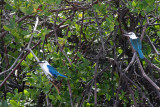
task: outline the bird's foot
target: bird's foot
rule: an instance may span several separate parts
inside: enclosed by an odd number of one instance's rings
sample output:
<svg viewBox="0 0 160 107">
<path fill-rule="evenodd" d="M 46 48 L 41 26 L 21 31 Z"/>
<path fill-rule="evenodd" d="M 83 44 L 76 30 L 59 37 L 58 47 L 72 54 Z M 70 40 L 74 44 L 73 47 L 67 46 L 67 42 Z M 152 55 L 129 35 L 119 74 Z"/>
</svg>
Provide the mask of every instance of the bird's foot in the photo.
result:
<svg viewBox="0 0 160 107">
<path fill-rule="evenodd" d="M 53 81 L 53 80 L 50 75 L 46 75 L 49 80 L 49 81 Z"/>
</svg>

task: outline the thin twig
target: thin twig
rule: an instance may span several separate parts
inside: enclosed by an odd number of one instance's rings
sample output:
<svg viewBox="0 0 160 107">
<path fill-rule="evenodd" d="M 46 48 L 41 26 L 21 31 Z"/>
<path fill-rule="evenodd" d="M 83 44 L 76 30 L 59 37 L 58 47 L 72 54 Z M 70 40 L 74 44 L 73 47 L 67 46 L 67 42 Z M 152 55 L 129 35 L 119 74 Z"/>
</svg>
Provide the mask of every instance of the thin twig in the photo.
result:
<svg viewBox="0 0 160 107">
<path fill-rule="evenodd" d="M 39 20 L 38 16 L 37 18 L 36 16 L 36 20 L 34 28 L 32 32 L 32 37 L 31 35 L 30 40 L 28 44 L 27 48 L 31 48 L 30 47 L 33 37 L 33 33 L 36 31 Z"/>
<path fill-rule="evenodd" d="M 16 64 L 22 55 L 23 55 L 24 51 L 21 51 L 20 55 L 18 57 L 14 62 L 10 68 L 0 73 L 0 75 L 1 75 L 11 70 L 12 68 L 13 70 L 13 68 Z"/>
<path fill-rule="evenodd" d="M 69 89 L 70 99 L 71 103 L 71 107 L 73 107 L 72 94 L 71 86 L 70 85 L 69 80 L 67 80 L 67 84 Z"/>
<path fill-rule="evenodd" d="M 80 35 L 79 38 L 80 36 L 79 42 L 79 46 L 81 46 L 81 40 L 82 36 L 81 36 L 83 32 L 83 24 L 84 14 L 84 10 L 82 16 L 82 21 L 80 22 L 82 22 L 80 31 Z"/>
<path fill-rule="evenodd" d="M 93 5 L 98 3 L 98 0 L 97 0 L 93 2 L 88 5 L 87 5 L 83 7 L 80 7 L 76 6 L 78 7 L 73 6 L 75 7 L 63 8 L 53 10 L 49 10 L 49 12 L 53 12 L 66 11 L 70 10 L 74 11 L 79 10 L 86 10 L 92 7 Z"/>
<path fill-rule="evenodd" d="M 34 53 L 31 48 L 26 48 L 26 50 L 30 51 L 36 60 L 38 63 L 39 61 L 38 57 L 34 54 Z"/>
<path fill-rule="evenodd" d="M 97 87 L 96 82 L 97 78 L 96 80 L 98 66 L 99 60 L 99 58 L 97 58 L 97 60 L 94 73 L 94 89 L 95 87 L 94 92 L 94 107 L 97 107 Z"/>
<path fill-rule="evenodd" d="M 113 107 L 117 107 L 119 102 L 119 93 L 121 88 L 121 84 L 120 84 L 122 80 L 122 76 L 120 76 L 119 82 L 116 95 L 116 99 L 115 99 Z"/>
<path fill-rule="evenodd" d="M 96 12 L 93 10 L 96 21 L 96 22 L 98 26 L 98 32 L 99 32 L 102 45 L 103 51 L 105 51 L 103 38 L 103 34 L 101 33 L 103 33 L 100 26 L 97 16 Z"/>
<path fill-rule="evenodd" d="M 94 94 L 94 106 L 97 107 L 97 87 L 96 83 L 97 77 L 97 73 L 99 62 L 100 55 L 102 51 L 103 48 L 102 47 L 99 51 L 99 52 L 96 57 L 97 61 L 96 62 L 94 74 L 94 89 L 95 87 Z"/>
<path fill-rule="evenodd" d="M 136 54 L 136 52 L 134 52 L 132 59 L 129 64 L 125 69 L 125 72 L 128 70 L 135 60 Z"/>
<path fill-rule="evenodd" d="M 116 53 L 117 55 L 116 50 L 116 38 L 119 27 L 120 26 L 116 26 L 115 29 L 113 40 L 113 44 L 114 42 L 113 46 L 113 50 L 114 60 L 112 66 L 113 66 L 112 69 L 112 74 L 111 72 L 112 76 L 111 79 L 112 77 L 112 82 L 113 82 L 113 78 L 116 66 L 114 65 L 118 64 L 117 61 L 117 57 Z M 112 90 L 113 104 L 115 100 L 114 93 L 115 91 L 113 83 L 112 85 Z M 122 70 L 119 68 L 119 64 L 118 66 L 118 70 Z"/>
<path fill-rule="evenodd" d="M 141 34 L 141 39 L 140 37 L 141 40 L 141 42 L 143 38 L 147 27 L 148 23 L 146 23 Z"/>
<path fill-rule="evenodd" d="M 134 106 L 137 107 L 137 105 L 135 97 L 134 98 L 134 93 L 130 87 L 128 83 L 127 84 L 127 86 L 132 98 L 134 102 Z M 127 82 L 129 81 L 125 81 Z"/>
<path fill-rule="evenodd" d="M 147 39 L 148 39 L 150 44 L 158 56 L 159 54 L 160 56 L 160 54 L 157 50 L 155 46 L 153 44 L 148 35 L 146 35 Z"/>
<path fill-rule="evenodd" d="M 64 24 L 68 19 L 72 19 L 75 14 L 75 11 L 73 11 L 73 14 L 65 19 L 65 20 L 55 27 L 56 28 L 58 28 Z"/>
<path fill-rule="evenodd" d="M 59 95 L 60 93 L 60 92 L 56 85 L 55 85 L 53 81 L 50 81 L 52 84 L 56 89 L 58 93 Z"/>
<path fill-rule="evenodd" d="M 157 23 L 153 24 L 149 24 L 146 26 L 153 26 L 160 25 L 160 23 Z M 139 25 L 141 26 L 137 26 L 136 29 L 138 29 L 145 26 L 146 25 Z"/>
</svg>

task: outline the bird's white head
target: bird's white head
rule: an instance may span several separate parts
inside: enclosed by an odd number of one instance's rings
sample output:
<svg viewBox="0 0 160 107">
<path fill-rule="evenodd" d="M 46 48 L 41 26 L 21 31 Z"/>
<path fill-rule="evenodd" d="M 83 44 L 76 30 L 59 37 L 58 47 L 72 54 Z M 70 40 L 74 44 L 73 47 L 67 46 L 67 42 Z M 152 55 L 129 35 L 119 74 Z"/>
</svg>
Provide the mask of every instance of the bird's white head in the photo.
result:
<svg viewBox="0 0 160 107">
<path fill-rule="evenodd" d="M 37 63 L 41 64 L 39 65 L 45 66 L 49 65 L 48 61 L 44 60 Z"/>
<path fill-rule="evenodd" d="M 127 36 L 131 38 L 132 39 L 137 39 L 137 38 L 134 32 L 130 32 L 125 34 L 123 35 L 126 36 Z"/>
</svg>

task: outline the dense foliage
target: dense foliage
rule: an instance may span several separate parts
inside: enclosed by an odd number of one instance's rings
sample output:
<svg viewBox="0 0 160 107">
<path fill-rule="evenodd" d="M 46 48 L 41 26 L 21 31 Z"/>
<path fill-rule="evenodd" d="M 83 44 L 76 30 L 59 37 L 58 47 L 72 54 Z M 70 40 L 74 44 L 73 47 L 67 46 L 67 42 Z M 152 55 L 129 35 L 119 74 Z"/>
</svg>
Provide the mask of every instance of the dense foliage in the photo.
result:
<svg viewBox="0 0 160 107">
<path fill-rule="evenodd" d="M 160 0 L 76 0 L 5 0 L 1 0 L 0 7 L 1 8 L 0 15 L 1 26 L 0 31 L 0 106 L 6 107 L 11 106 L 15 107 L 34 106 L 40 107 L 45 106 L 53 106 L 57 107 L 72 106 L 88 107 L 93 106 L 112 106 L 116 107 L 121 106 L 127 107 L 132 106 L 156 106 L 160 105 L 160 63 L 159 59 L 160 43 Z M 57 71 L 67 76 L 68 78 L 59 77 L 50 82 L 37 62 L 36 56 L 40 60 L 46 60 L 57 69 Z M 142 42 L 142 48 L 145 58 L 140 60 L 139 57 L 133 49 L 128 38 L 122 35 L 126 32 L 135 32 L 137 36 L 141 38 Z M 52 83 L 54 82 L 55 86 Z"/>
</svg>

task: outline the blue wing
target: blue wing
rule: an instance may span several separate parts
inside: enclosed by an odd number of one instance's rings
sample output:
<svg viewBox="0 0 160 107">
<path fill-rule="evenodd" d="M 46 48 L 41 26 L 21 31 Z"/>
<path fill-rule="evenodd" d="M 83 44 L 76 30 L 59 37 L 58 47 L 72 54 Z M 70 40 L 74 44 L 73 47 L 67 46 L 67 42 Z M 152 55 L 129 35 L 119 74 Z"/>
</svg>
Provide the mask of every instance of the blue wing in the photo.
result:
<svg viewBox="0 0 160 107">
<path fill-rule="evenodd" d="M 139 55 L 142 60 L 144 57 L 143 52 L 142 54 L 142 50 L 138 50 Z"/>
<path fill-rule="evenodd" d="M 139 49 L 142 49 L 142 44 L 140 38 L 137 38 L 137 43 L 139 47 Z"/>
<path fill-rule="evenodd" d="M 61 76 L 67 78 L 67 77 L 63 75 L 58 72 L 57 71 L 55 68 L 49 65 L 46 66 L 49 68 L 49 72 L 56 78 L 59 76 Z"/>
<path fill-rule="evenodd" d="M 144 56 L 141 49 L 142 49 L 142 44 L 140 39 L 138 38 L 136 39 L 130 39 L 132 45 L 134 49 L 138 52 L 141 59 L 145 58 L 144 57 Z"/>
<path fill-rule="evenodd" d="M 67 78 L 67 77 L 59 73 L 59 77 L 60 76 Z"/>
<path fill-rule="evenodd" d="M 141 41 L 138 37 L 137 39 L 130 39 L 132 45 L 135 50 L 138 51 L 140 49 L 141 51 L 142 47 Z"/>
<path fill-rule="evenodd" d="M 48 68 L 50 73 L 51 73 L 56 79 L 58 75 L 58 71 L 57 73 L 56 69 L 49 65 L 47 65 Z"/>
</svg>

